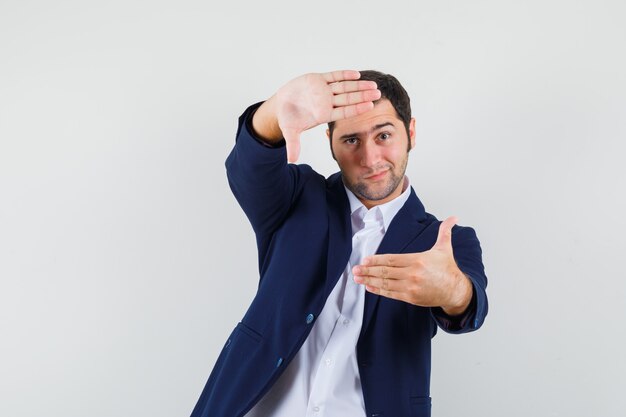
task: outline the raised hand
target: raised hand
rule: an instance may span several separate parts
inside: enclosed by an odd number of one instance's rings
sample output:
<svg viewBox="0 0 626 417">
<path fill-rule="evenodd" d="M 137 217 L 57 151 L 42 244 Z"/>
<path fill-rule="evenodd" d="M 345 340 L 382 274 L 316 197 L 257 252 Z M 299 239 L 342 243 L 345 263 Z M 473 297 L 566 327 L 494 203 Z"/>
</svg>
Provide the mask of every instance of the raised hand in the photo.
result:
<svg viewBox="0 0 626 417">
<path fill-rule="evenodd" d="M 374 101 L 380 98 L 380 92 L 377 88 L 376 83 L 371 81 L 359 81 L 359 71 L 345 70 L 325 73 L 314 73 L 306 74 L 292 80 L 279 89 L 257 112 L 262 119 L 253 120 L 253 124 L 258 132 L 263 121 L 270 123 L 276 122 L 286 142 L 288 161 L 293 162 L 297 161 L 300 151 L 300 137 L 301 133 L 318 125 L 345 118 L 352 117 L 372 109 Z"/>
<path fill-rule="evenodd" d="M 451 229 L 457 221 L 457 217 L 448 217 L 440 226 L 437 241 L 431 249 L 425 252 L 408 254 L 393 254 L 375 255 L 365 258 L 362 265 L 355 266 L 352 270 L 355 282 L 365 285 L 367 290 L 373 293 L 425 307 L 442 307 L 446 313 L 453 315 L 462 314 L 470 303 L 473 290 L 471 283 L 458 267 L 454 259 L 451 238 Z"/>
</svg>

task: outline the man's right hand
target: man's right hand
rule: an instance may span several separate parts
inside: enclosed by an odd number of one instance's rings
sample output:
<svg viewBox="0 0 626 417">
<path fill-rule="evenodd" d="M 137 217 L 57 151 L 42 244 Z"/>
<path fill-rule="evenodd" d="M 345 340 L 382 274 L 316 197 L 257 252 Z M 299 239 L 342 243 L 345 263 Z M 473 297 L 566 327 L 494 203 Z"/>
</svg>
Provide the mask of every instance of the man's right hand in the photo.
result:
<svg viewBox="0 0 626 417">
<path fill-rule="evenodd" d="M 300 134 L 305 131 L 321 124 L 355 116 L 373 109 L 373 102 L 382 96 L 374 81 L 358 81 L 361 73 L 351 70 L 345 70 L 318 74 L 314 73 L 303 75 L 290 81 L 278 90 L 276 94 L 261 105 L 254 115 L 252 122 L 253 127 L 257 135 L 269 142 L 276 142 L 285 137 L 288 162 L 296 162 L 300 152 Z"/>
</svg>

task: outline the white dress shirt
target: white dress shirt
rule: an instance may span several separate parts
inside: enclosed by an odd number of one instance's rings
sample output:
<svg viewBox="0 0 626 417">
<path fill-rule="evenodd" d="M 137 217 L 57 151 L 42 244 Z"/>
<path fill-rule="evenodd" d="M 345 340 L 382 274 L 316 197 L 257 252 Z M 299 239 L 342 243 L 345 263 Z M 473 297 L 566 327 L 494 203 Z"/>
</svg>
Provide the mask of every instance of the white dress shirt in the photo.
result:
<svg viewBox="0 0 626 417">
<path fill-rule="evenodd" d="M 245 417 L 347 417 L 365 416 L 365 409 L 356 354 L 356 347 L 361 329 L 364 311 L 365 287 L 353 281 L 352 268 L 360 263 L 364 257 L 375 254 L 393 218 L 408 199 L 410 192 L 409 180 L 405 175 L 402 194 L 390 202 L 376 206 L 368 210 L 350 190 L 346 189 L 350 204 L 352 225 L 352 253 L 344 271 L 329 296 L 309 335 L 299 351 L 276 382 L 264 397 L 247 413 Z"/>
</svg>

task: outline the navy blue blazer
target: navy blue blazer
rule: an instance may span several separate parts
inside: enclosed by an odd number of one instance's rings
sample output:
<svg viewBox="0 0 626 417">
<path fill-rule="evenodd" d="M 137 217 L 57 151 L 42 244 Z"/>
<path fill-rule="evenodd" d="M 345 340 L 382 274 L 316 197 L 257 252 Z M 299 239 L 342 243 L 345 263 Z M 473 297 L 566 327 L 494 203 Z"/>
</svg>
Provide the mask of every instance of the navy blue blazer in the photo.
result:
<svg viewBox="0 0 626 417">
<path fill-rule="evenodd" d="M 248 108 L 240 118 L 236 143 L 226 162 L 228 180 L 233 193 L 250 221 L 256 236 L 260 277 L 258 291 L 246 313 L 227 339 L 203 391 L 192 413 L 192 417 L 240 417 L 250 410 L 270 388 L 296 354 L 307 337 L 328 296 L 346 267 L 351 251 L 351 227 L 349 203 L 339 172 L 325 179 L 308 165 L 287 164 L 285 146 L 274 148 L 266 146 L 255 138 L 247 121 L 259 103 Z M 431 341 L 439 326 L 448 333 L 462 333 L 479 329 L 487 313 L 486 278 L 482 262 L 480 245 L 473 228 L 453 226 L 452 242 L 455 259 L 459 267 L 472 280 L 474 291 L 472 301 L 466 313 L 457 317 L 447 316 L 442 309 L 421 307 L 366 292 L 364 317 L 356 351 L 367 416 L 403 417 L 407 416 L 430 417 L 431 401 L 430 397 Z M 440 221 L 427 212 L 412 189 L 410 196 L 391 223 L 376 253 L 409 253 L 429 250 L 436 242 Z"/>
</svg>

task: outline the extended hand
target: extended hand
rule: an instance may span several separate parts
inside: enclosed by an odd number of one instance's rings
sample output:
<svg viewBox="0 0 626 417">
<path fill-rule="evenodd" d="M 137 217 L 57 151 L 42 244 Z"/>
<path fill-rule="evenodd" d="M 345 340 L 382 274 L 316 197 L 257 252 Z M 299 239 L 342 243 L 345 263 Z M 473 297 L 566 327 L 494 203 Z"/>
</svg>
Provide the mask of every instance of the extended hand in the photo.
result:
<svg viewBox="0 0 626 417">
<path fill-rule="evenodd" d="M 380 98 L 381 94 L 374 81 L 357 81 L 361 75 L 358 71 L 346 70 L 323 73 L 316 73 L 306 74 L 292 80 L 279 89 L 275 95 L 270 99 L 278 125 L 286 142 L 288 161 L 293 163 L 298 159 L 300 150 L 300 133 L 319 125 L 340 119 L 352 117 L 372 109 L 374 101 Z"/>
<path fill-rule="evenodd" d="M 440 226 L 437 241 L 431 249 L 420 253 L 375 255 L 365 258 L 362 265 L 354 266 L 353 271 L 355 282 L 365 285 L 367 290 L 373 293 L 421 306 L 430 307 L 438 306 L 443 308 L 445 312 L 451 315 L 455 315 L 463 313 L 471 300 L 473 288 L 471 283 L 458 267 L 454 259 L 451 238 L 451 229 L 457 221 L 456 217 L 448 217 Z"/>
</svg>

